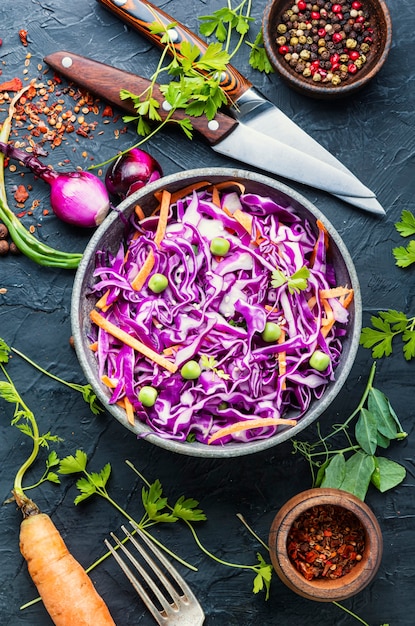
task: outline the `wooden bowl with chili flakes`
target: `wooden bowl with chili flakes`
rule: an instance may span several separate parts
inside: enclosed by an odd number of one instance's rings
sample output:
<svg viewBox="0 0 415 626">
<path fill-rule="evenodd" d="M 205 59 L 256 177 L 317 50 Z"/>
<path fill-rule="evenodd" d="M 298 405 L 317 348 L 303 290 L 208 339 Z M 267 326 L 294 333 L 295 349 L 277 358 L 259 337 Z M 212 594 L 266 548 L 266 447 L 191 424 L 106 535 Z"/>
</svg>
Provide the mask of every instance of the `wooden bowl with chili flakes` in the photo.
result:
<svg viewBox="0 0 415 626">
<path fill-rule="evenodd" d="M 279 577 L 291 590 L 308 599 L 322 602 L 339 601 L 357 594 L 373 580 L 381 563 L 383 544 L 381 531 L 375 515 L 365 503 L 350 493 L 338 489 L 324 488 L 315 488 L 297 494 L 282 507 L 274 519 L 269 533 L 269 547 L 272 564 Z"/>
<path fill-rule="evenodd" d="M 381 69 L 387 58 L 392 43 L 392 25 L 389 10 L 384 0 L 339 0 L 335 2 L 320 0 L 309 2 L 302 0 L 272 0 L 265 10 L 262 25 L 265 50 L 272 66 L 285 82 L 302 94 L 319 99 L 332 99 L 348 96 L 365 86 Z"/>
</svg>

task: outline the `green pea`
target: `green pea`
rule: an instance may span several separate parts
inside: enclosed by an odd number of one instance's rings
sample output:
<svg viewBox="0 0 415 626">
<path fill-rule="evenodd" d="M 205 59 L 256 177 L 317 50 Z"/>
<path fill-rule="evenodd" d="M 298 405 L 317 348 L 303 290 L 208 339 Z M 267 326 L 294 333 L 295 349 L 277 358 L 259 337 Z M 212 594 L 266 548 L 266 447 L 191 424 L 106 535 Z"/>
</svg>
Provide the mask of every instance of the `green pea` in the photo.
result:
<svg viewBox="0 0 415 626">
<path fill-rule="evenodd" d="M 330 363 L 330 356 L 322 351 L 317 349 L 311 356 L 309 360 L 310 366 L 314 369 L 321 372 L 327 369 Z"/>
<path fill-rule="evenodd" d="M 193 380 L 199 377 L 201 373 L 201 369 L 197 361 L 191 360 L 182 366 L 180 372 L 183 378 L 187 380 Z"/>
<path fill-rule="evenodd" d="M 262 333 L 262 339 L 266 342 L 274 342 L 278 340 L 281 335 L 281 329 L 279 325 L 273 322 L 266 322 L 265 327 Z"/>
<path fill-rule="evenodd" d="M 166 289 L 168 285 L 168 280 L 166 276 L 160 273 L 155 273 L 150 277 L 148 284 L 149 289 L 155 293 L 160 293 Z"/>
<path fill-rule="evenodd" d="M 210 245 L 210 250 L 213 255 L 220 256 L 225 256 L 228 252 L 230 248 L 230 242 L 226 239 L 221 237 L 217 237 L 212 239 Z"/>
<path fill-rule="evenodd" d="M 143 406 L 148 407 L 152 407 L 155 403 L 158 396 L 158 392 L 154 387 L 150 386 L 143 386 L 139 392 L 138 399 L 142 404 Z"/>
</svg>

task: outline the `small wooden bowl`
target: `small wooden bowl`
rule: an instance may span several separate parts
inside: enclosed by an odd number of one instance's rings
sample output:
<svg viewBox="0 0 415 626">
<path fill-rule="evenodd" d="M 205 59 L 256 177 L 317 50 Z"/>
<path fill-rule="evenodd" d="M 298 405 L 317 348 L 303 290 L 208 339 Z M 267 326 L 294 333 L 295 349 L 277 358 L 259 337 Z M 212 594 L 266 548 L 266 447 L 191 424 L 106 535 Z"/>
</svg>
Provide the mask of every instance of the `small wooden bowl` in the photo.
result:
<svg viewBox="0 0 415 626">
<path fill-rule="evenodd" d="M 366 85 L 380 70 L 386 61 L 392 42 L 392 25 L 389 10 L 384 0 L 360 0 L 364 8 L 368 10 L 370 17 L 370 22 L 374 29 L 373 42 L 367 55 L 367 60 L 362 68 L 336 86 L 329 82 L 315 82 L 310 78 L 305 78 L 301 73 L 297 73 L 289 64 L 279 50 L 279 45 L 276 40 L 278 36 L 276 29 L 284 12 L 298 2 L 298 0 L 272 0 L 265 10 L 262 25 L 264 44 L 266 52 L 271 64 L 278 74 L 295 90 L 305 95 L 319 99 L 334 99 L 351 95 Z"/>
<path fill-rule="evenodd" d="M 382 534 L 376 518 L 370 508 L 361 500 L 349 493 L 338 489 L 320 488 L 315 488 L 300 493 L 288 501 L 280 510 L 274 519 L 269 533 L 269 547 L 272 564 L 279 577 L 292 591 L 308 599 L 322 602 L 341 601 L 358 593 L 372 581 L 376 574 L 381 562 L 383 547 Z M 312 507 L 326 505 L 336 506 L 353 514 L 359 520 L 365 531 L 365 545 L 361 560 L 357 562 L 350 572 L 336 579 L 318 578 L 307 580 L 296 568 L 290 559 L 287 549 L 287 540 L 291 529 L 297 518 Z"/>
</svg>

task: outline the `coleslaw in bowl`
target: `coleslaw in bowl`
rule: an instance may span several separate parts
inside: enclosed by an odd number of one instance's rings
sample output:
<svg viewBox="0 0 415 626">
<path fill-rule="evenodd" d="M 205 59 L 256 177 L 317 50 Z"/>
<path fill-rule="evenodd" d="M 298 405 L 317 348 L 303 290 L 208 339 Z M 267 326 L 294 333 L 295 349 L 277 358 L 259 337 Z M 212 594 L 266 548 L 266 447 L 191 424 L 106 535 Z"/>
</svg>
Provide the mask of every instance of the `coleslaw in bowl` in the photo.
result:
<svg viewBox="0 0 415 626">
<path fill-rule="evenodd" d="M 76 351 L 85 374 L 107 411 L 139 437 L 172 451 L 193 456 L 220 457 L 240 456 L 266 449 L 292 437 L 317 419 L 328 407 L 340 391 L 352 367 L 358 346 L 361 326 L 361 296 L 354 264 L 339 234 L 315 206 L 289 187 L 260 174 L 234 169 L 210 168 L 186 171 L 162 178 L 124 200 L 96 231 L 86 249 L 75 278 L 72 303 L 72 328 Z"/>
</svg>

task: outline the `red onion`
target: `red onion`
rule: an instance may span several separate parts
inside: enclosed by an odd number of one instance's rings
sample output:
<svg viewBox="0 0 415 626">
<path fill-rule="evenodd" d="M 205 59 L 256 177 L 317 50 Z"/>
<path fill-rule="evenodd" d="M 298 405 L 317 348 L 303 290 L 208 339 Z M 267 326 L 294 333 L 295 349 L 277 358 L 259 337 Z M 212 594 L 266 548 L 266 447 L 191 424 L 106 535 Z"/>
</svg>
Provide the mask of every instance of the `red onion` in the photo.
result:
<svg viewBox="0 0 415 626">
<path fill-rule="evenodd" d="M 110 207 L 108 192 L 103 182 L 91 172 L 77 171 L 66 173 L 59 173 L 45 165 L 35 156 L 6 143 L 0 142 L 0 152 L 13 159 L 21 162 L 35 174 L 50 185 L 50 200 L 51 206 L 56 216 L 66 222 L 77 226 L 89 228 L 99 225 L 107 215 Z"/>
<path fill-rule="evenodd" d="M 110 194 L 117 197 L 122 200 L 147 184 L 159 179 L 163 175 L 160 165 L 151 155 L 144 151 L 137 148 L 134 148 L 119 156 L 110 166 L 107 171 L 105 178 L 105 184 Z"/>
</svg>

